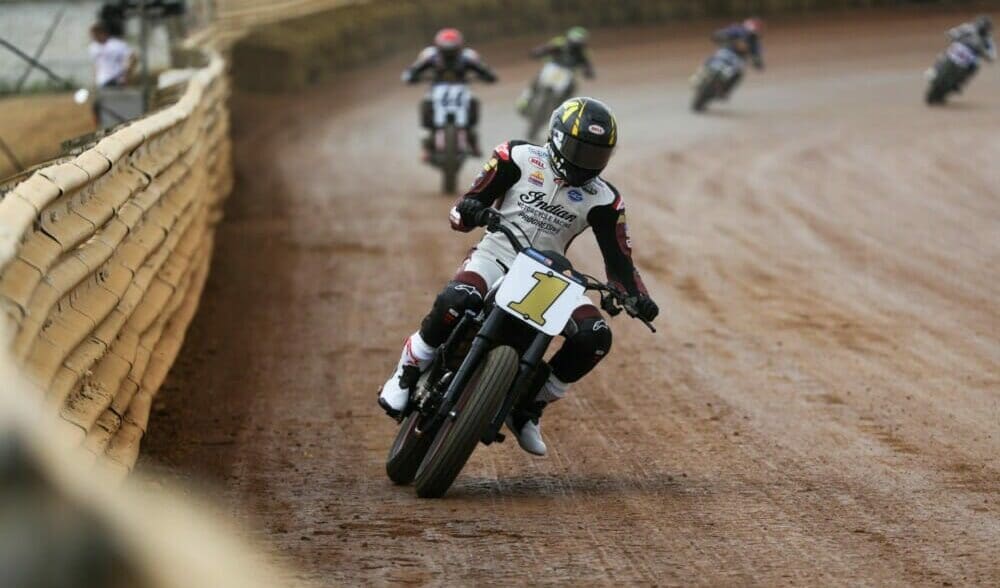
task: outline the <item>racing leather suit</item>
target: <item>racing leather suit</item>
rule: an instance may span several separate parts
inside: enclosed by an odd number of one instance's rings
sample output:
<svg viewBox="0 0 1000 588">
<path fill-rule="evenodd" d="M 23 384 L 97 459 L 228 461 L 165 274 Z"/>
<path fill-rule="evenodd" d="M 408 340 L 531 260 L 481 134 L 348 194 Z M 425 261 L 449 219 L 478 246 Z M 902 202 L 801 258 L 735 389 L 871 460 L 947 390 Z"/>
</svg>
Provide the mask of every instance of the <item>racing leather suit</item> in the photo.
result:
<svg viewBox="0 0 1000 588">
<path fill-rule="evenodd" d="M 452 208 L 450 217 L 452 229 L 465 232 L 473 230 L 463 222 L 456 205 L 463 199 L 476 199 L 485 206 L 493 206 L 507 222 L 521 227 L 535 249 L 563 254 L 575 238 L 588 228 L 592 228 L 603 256 L 609 281 L 634 296 L 647 294 L 645 287 L 633 264 L 623 201 L 615 187 L 599 177 L 580 187 L 568 186 L 558 180 L 551 169 L 547 149 L 520 141 L 511 141 L 498 146 L 471 188 Z M 472 251 L 452 280 L 438 296 L 431 311 L 423 321 L 419 335 L 432 347 L 442 344 L 465 310 L 480 310 L 487 292 L 513 262 L 516 255 L 506 238 L 497 233 L 487 233 Z M 550 361 L 553 376 L 565 383 L 575 382 L 588 373 L 610 350 L 612 338 L 606 319 L 588 299 L 583 299 L 563 333 L 567 340 Z"/>
<path fill-rule="evenodd" d="M 433 46 L 429 46 L 420 53 L 414 63 L 404 71 L 402 78 L 405 83 L 416 83 L 424 72 L 432 71 L 432 83 L 467 83 L 470 74 L 474 74 L 481 79 L 488 82 L 495 82 L 497 77 L 491 68 L 482 61 L 478 53 L 471 49 L 466 48 L 453 55 L 447 53 Z"/>
<path fill-rule="evenodd" d="M 748 29 L 742 24 L 734 24 L 714 32 L 711 39 L 721 47 L 727 48 L 743 58 L 749 57 L 759 70 L 764 66 L 761 41 L 758 34 Z"/>
<path fill-rule="evenodd" d="M 992 36 L 988 33 L 982 35 L 974 23 L 966 23 L 950 29 L 947 33 L 948 38 L 953 42 L 961 43 L 976 55 L 980 60 L 984 58 L 991 62 L 995 61 L 997 57 L 997 50 Z M 961 89 L 975 74 L 979 69 L 978 59 L 969 65 L 966 73 L 957 86 Z"/>
<path fill-rule="evenodd" d="M 979 57 L 984 58 L 991 62 L 996 60 L 997 56 L 997 49 L 991 34 L 981 34 L 974 23 L 966 23 L 948 30 L 947 36 L 952 41 L 961 43 L 967 47 Z"/>
</svg>

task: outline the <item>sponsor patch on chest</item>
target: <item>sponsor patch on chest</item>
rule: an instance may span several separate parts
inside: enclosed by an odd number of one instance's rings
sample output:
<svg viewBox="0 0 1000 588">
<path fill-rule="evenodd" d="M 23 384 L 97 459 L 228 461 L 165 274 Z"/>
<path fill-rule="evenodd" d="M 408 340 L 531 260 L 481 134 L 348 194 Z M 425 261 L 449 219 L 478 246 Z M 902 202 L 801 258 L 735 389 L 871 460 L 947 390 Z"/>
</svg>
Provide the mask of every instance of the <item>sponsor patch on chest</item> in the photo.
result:
<svg viewBox="0 0 1000 588">
<path fill-rule="evenodd" d="M 545 178 L 543 173 L 540 171 L 534 171 L 528 176 L 527 181 L 533 185 L 540 187 L 544 185 Z"/>
</svg>

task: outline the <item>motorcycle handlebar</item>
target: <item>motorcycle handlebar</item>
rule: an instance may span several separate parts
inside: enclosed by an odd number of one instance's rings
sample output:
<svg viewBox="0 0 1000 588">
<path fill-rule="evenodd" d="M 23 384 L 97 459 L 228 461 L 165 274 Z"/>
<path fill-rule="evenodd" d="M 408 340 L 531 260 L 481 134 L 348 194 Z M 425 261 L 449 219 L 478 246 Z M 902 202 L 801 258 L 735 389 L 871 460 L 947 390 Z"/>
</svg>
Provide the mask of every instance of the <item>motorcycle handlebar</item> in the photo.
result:
<svg viewBox="0 0 1000 588">
<path fill-rule="evenodd" d="M 584 289 L 601 292 L 601 307 L 611 315 L 615 316 L 624 310 L 628 316 L 639 320 L 653 332 L 657 332 L 652 323 L 641 317 L 636 306 L 637 302 L 637 296 L 630 296 L 619 288 L 600 281 L 586 274 L 578 273 L 585 280 Z M 499 212 L 491 208 L 486 208 L 479 214 L 488 232 L 499 232 L 507 238 L 516 253 L 520 253 L 526 248 L 511 228 L 510 224 L 504 222 Z"/>
</svg>

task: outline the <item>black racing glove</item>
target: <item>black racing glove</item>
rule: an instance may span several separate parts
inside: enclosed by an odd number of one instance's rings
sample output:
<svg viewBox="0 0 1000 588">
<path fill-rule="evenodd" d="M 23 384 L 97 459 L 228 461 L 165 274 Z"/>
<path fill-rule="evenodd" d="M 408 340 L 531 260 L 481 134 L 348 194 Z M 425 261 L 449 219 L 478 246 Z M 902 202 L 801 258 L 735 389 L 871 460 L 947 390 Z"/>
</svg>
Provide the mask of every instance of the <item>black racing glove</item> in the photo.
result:
<svg viewBox="0 0 1000 588">
<path fill-rule="evenodd" d="M 487 206 L 474 198 L 465 198 L 455 207 L 460 216 L 462 224 L 467 227 L 475 227 L 486 226 L 490 222 Z"/>
<path fill-rule="evenodd" d="M 658 305 L 647 295 L 641 294 L 636 298 L 635 308 L 638 314 L 638 317 L 648 322 L 652 322 L 659 314 L 659 310 Z"/>
</svg>

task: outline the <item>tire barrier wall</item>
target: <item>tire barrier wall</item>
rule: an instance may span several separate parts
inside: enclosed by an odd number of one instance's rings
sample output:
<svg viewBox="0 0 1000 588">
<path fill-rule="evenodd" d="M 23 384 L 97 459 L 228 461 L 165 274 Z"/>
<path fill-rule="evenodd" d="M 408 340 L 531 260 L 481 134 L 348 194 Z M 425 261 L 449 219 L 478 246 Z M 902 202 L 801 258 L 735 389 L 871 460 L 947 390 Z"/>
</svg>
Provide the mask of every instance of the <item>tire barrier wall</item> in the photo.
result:
<svg viewBox="0 0 1000 588">
<path fill-rule="evenodd" d="M 209 267 L 215 225 L 221 214 L 221 203 L 232 187 L 227 106 L 228 86 L 221 56 L 211 53 L 206 66 L 194 73 L 177 103 L 121 128 L 78 156 L 42 167 L 4 194 L 0 203 L 0 306 L 4 347 L 45 395 L 45 403 L 58 414 L 73 443 L 84 447 L 91 461 L 100 460 L 121 477 L 133 467 L 149 417 L 152 400 L 180 348 L 186 328 L 194 314 Z"/>
<path fill-rule="evenodd" d="M 241 89 L 253 91 L 295 91 L 330 78 L 336 73 L 403 49 L 421 48 L 440 26 L 458 26 L 473 43 L 508 36 L 558 31 L 577 24 L 592 27 L 616 27 L 712 16 L 735 16 L 879 6 L 976 4 L 960 0 L 659 0 L 407 0 L 341 1 L 337 7 L 275 23 L 263 25 L 238 41 L 233 48 L 233 73 L 235 84 Z M 294 16 L 334 4 L 335 0 L 286 0 L 278 4 Z M 232 24 L 247 20 L 254 11 L 238 9 L 242 3 L 253 4 L 262 0 L 228 0 L 227 4 Z"/>
</svg>

